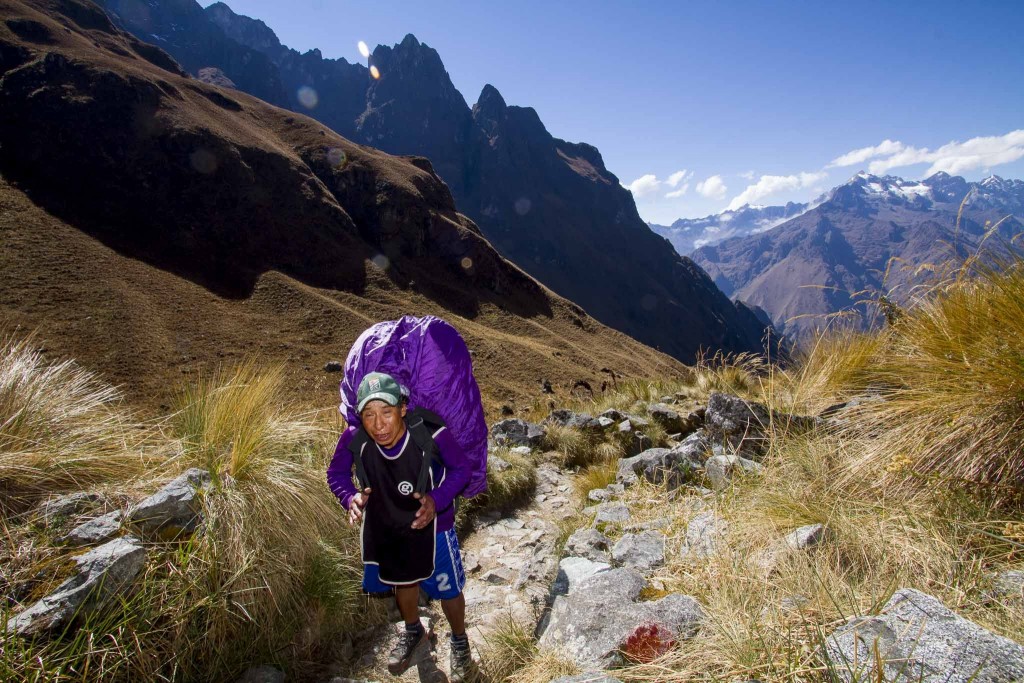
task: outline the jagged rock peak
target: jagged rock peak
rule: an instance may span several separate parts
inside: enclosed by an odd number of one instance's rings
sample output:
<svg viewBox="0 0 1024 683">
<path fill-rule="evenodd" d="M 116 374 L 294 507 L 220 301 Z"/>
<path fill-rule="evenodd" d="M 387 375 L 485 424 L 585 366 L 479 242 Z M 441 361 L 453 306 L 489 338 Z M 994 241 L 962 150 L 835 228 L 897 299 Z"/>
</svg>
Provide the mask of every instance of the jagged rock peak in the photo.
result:
<svg viewBox="0 0 1024 683">
<path fill-rule="evenodd" d="M 221 28 L 229 38 L 249 47 L 262 51 L 282 49 L 282 45 L 275 32 L 261 20 L 238 14 L 231 9 L 225 2 L 216 2 L 207 7 L 205 11 L 210 20 Z"/>
<path fill-rule="evenodd" d="M 417 48 L 421 46 L 420 42 L 411 32 L 404 37 L 399 46 L 406 49 Z"/>
<path fill-rule="evenodd" d="M 507 104 L 498 90 L 492 84 L 486 84 L 482 90 L 474 110 L 478 109 L 485 113 L 502 111 L 507 108 Z"/>
</svg>

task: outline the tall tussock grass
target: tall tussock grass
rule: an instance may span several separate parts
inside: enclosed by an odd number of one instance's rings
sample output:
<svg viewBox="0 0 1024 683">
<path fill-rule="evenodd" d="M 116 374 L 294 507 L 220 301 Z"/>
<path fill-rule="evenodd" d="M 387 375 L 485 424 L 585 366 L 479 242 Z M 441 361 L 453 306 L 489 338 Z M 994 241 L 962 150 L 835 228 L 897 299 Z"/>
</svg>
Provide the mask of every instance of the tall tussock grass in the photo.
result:
<svg viewBox="0 0 1024 683">
<path fill-rule="evenodd" d="M 0 340 L 0 510 L 22 509 L 46 494 L 67 492 L 144 473 L 150 461 L 141 453 L 142 438 L 122 404 L 119 392 L 98 380 L 94 375 L 70 361 L 48 364 L 29 339 L 20 341 L 7 337 Z"/>
<path fill-rule="evenodd" d="M 1024 490 L 1024 263 L 1015 262 L 998 269 L 977 264 L 952 283 L 936 288 L 930 296 L 906 311 L 882 334 L 860 371 L 861 384 L 875 388 L 882 400 L 866 402 L 859 407 L 850 428 L 859 433 L 877 432 L 877 439 L 855 460 L 853 470 L 883 473 L 886 482 L 905 490 L 924 492 L 938 486 L 976 489 L 999 500 L 1021 504 Z"/>
<path fill-rule="evenodd" d="M 383 607 L 361 595 L 358 538 L 323 478 L 338 426 L 294 407 L 285 399 L 282 370 L 249 363 L 217 373 L 182 390 L 175 413 L 161 423 L 132 424 L 118 411 L 117 393 L 68 363 L 47 367 L 25 343 L 6 345 L 0 367 L 6 416 L 0 441 L 3 493 L 85 490 L 100 482 L 115 499 L 139 499 L 189 467 L 209 469 L 213 484 L 200 495 L 204 522 L 192 536 L 182 538 L 144 537 L 148 552 L 147 567 L 126 595 L 53 638 L 28 640 L 8 636 L 0 647 L 0 680 L 20 681 L 232 680 L 253 663 L 274 663 L 298 678 L 311 675 L 312 662 L 329 661 L 344 633 L 384 618 Z M 26 517 L 4 513 L 3 556 L 16 569 L 4 570 L 0 584 L 8 600 L 28 604 L 40 597 L 37 575 L 58 572 L 45 585 L 60 583 L 73 551 L 52 544 L 53 532 Z M 31 445 L 40 452 L 50 447 L 54 474 L 33 461 L 34 471 L 23 466 Z M 141 461 L 133 437 L 163 456 Z M 7 606 L 0 617 L 13 615 Z"/>
<path fill-rule="evenodd" d="M 210 471 L 215 484 L 202 500 L 206 526 L 182 554 L 181 568 L 186 590 L 176 606 L 180 611 L 177 638 L 186 652 L 199 661 L 224 661 L 225 674 L 258 657 L 286 654 L 285 661 L 309 656 L 313 644 L 330 640 L 359 620 L 369 605 L 358 589 L 361 566 L 354 532 L 349 531 L 339 504 L 324 483 L 324 474 L 334 435 L 310 414 L 295 413 L 284 397 L 283 374 L 281 367 L 262 368 L 251 361 L 193 384 L 180 395 L 179 408 L 167 426 L 180 445 L 179 467 L 198 466 Z"/>
</svg>

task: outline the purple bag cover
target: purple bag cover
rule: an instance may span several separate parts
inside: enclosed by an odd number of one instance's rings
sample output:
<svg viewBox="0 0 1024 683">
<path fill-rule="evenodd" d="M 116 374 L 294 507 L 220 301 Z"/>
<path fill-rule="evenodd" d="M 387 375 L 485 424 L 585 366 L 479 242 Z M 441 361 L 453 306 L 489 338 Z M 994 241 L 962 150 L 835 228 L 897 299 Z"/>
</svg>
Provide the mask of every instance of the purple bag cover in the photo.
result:
<svg viewBox="0 0 1024 683">
<path fill-rule="evenodd" d="M 479 389 L 473 373 L 472 360 L 467 345 L 454 327 L 444 320 L 433 316 L 404 316 L 400 320 L 380 322 L 365 330 L 354 343 L 346 360 L 340 390 L 342 402 L 340 409 L 352 431 L 361 425 L 356 410 L 356 393 L 359 383 L 367 373 L 375 371 L 391 374 L 409 392 L 409 409 L 425 408 L 439 415 L 462 448 L 471 465 L 471 477 L 461 496 L 470 498 L 486 490 L 487 428 Z"/>
</svg>

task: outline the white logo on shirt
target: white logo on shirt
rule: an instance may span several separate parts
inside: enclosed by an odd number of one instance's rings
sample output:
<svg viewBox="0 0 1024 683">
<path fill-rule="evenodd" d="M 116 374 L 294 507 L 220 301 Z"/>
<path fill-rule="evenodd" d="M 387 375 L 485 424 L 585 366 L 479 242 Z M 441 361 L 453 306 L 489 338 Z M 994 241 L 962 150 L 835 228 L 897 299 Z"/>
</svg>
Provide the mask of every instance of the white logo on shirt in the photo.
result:
<svg viewBox="0 0 1024 683">
<path fill-rule="evenodd" d="M 414 488 L 410 482 L 406 481 L 399 482 L 398 488 L 399 492 L 403 495 L 408 495 L 412 493 Z"/>
</svg>

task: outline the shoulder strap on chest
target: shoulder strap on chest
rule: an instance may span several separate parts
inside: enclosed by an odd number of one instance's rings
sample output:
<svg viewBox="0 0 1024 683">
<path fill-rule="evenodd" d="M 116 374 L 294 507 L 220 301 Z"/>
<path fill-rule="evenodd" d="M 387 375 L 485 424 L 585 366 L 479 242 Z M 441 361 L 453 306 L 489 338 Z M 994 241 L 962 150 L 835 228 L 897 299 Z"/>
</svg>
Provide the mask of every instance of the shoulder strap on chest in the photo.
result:
<svg viewBox="0 0 1024 683">
<path fill-rule="evenodd" d="M 360 490 L 368 488 L 369 484 L 362 458 L 362 452 L 365 446 L 371 440 L 368 434 L 361 426 L 355 433 L 348 446 L 348 448 L 352 454 L 356 472 L 356 476 L 360 486 Z"/>
<path fill-rule="evenodd" d="M 440 455 L 433 434 L 440 428 L 444 426 L 443 420 L 433 412 L 422 408 L 417 408 L 406 415 L 406 426 L 415 444 L 423 452 L 423 463 L 420 470 L 415 491 L 423 494 L 430 489 L 430 474 L 433 463 Z"/>
</svg>

